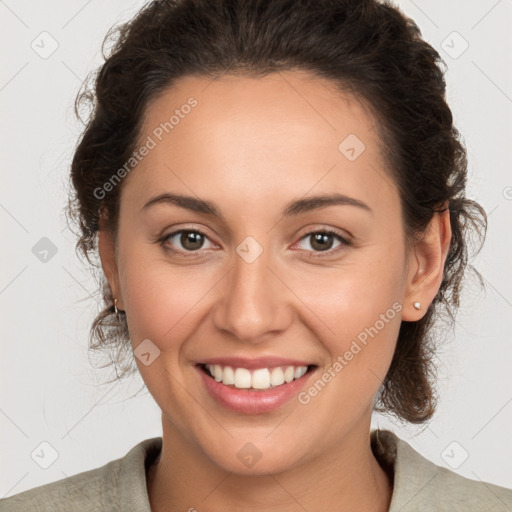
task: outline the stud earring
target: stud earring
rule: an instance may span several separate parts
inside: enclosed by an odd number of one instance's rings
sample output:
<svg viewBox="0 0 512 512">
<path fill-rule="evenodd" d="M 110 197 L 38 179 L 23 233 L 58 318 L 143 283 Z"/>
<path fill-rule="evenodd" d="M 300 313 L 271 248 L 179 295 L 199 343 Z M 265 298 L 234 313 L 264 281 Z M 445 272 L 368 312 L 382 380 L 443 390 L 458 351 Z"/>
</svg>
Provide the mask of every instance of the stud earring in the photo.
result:
<svg viewBox="0 0 512 512">
<path fill-rule="evenodd" d="M 118 315 L 117 300 L 116 298 L 114 301 L 114 311 L 116 315 Z"/>
<path fill-rule="evenodd" d="M 421 308 L 421 303 L 419 302 L 415 302 L 414 301 L 413 306 L 416 310 L 420 310 Z"/>
</svg>

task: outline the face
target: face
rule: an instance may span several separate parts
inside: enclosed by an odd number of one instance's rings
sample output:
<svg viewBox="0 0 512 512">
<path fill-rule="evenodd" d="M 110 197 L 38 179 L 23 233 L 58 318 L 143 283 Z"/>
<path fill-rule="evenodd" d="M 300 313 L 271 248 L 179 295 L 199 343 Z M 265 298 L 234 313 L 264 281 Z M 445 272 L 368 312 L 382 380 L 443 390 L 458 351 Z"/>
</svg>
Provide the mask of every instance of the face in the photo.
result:
<svg viewBox="0 0 512 512">
<path fill-rule="evenodd" d="M 140 374 L 163 413 L 164 432 L 199 457 L 234 473 L 272 473 L 306 464 L 346 447 L 358 436 L 367 436 L 374 398 L 390 365 L 410 288 L 417 259 L 406 246 L 398 192 L 385 167 L 375 120 L 367 109 L 352 96 L 340 93 L 327 81 L 296 71 L 255 78 L 225 76 L 212 82 L 202 77 L 184 77 L 148 106 L 137 148 L 149 148 L 122 184 L 117 253 L 110 282 L 121 309 L 125 310 L 133 346 Z M 104 269 L 108 266 L 107 250 L 103 248 Z M 260 459 L 251 468 L 250 457 Z"/>
</svg>

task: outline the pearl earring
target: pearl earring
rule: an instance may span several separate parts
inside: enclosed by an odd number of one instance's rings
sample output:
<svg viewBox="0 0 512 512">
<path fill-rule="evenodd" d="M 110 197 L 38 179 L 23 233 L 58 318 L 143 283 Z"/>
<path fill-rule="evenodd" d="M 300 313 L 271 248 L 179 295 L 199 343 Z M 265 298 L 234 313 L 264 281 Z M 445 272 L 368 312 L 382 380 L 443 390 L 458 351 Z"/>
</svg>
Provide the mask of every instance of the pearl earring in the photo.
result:
<svg viewBox="0 0 512 512">
<path fill-rule="evenodd" d="M 416 310 L 420 310 L 421 308 L 421 303 L 419 302 L 415 302 L 414 301 L 413 306 Z"/>
<path fill-rule="evenodd" d="M 116 315 L 118 314 L 117 301 L 117 299 L 115 299 L 114 302 L 114 311 Z"/>
</svg>

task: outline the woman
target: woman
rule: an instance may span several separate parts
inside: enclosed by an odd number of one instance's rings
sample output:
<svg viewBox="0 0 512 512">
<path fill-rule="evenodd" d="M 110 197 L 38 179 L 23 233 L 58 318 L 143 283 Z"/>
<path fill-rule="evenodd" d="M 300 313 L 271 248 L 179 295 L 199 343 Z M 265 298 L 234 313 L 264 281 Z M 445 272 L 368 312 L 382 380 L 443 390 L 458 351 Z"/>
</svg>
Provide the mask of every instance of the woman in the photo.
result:
<svg viewBox="0 0 512 512">
<path fill-rule="evenodd" d="M 163 437 L 142 441 L 123 458 L 93 470 L 22 493 L 1 502 L 1 510 L 210 510 L 291 511 L 510 510 L 512 491 L 491 484 L 472 481 L 431 463 L 389 431 L 370 430 L 372 410 L 384 411 L 415 424 L 429 420 L 435 411 L 432 324 L 442 314 L 454 314 L 466 264 L 468 227 L 485 232 L 485 214 L 479 205 L 465 197 L 466 158 L 445 99 L 445 85 L 437 52 L 422 40 L 416 26 L 392 6 L 372 0 L 254 0 L 182 0 L 178 2 L 151 2 L 120 31 L 114 48 L 99 73 L 94 90 L 95 109 L 75 153 L 70 174 L 76 194 L 70 205 L 82 228 L 78 245 L 87 257 L 101 256 L 106 307 L 93 323 L 93 348 L 130 352 L 147 387 L 162 411 Z M 134 370 L 129 360 L 118 360 L 125 375 Z"/>
</svg>

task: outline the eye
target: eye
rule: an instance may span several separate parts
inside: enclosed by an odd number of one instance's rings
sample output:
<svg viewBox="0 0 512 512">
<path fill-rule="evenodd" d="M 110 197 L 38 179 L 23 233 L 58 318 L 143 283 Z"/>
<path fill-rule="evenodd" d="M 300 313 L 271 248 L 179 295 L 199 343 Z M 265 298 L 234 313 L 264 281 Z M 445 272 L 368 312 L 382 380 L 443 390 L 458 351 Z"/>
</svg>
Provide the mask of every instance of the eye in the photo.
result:
<svg viewBox="0 0 512 512">
<path fill-rule="evenodd" d="M 338 251 L 342 247 L 351 245 L 347 239 L 335 231 L 329 229 L 314 231 L 306 234 L 300 241 L 307 241 L 309 238 L 310 242 L 306 244 L 309 245 L 316 254 L 312 255 L 315 257 L 329 255 Z M 333 245 L 337 239 L 340 244 L 333 249 Z M 307 246 L 305 250 L 310 250 Z"/>
<path fill-rule="evenodd" d="M 181 229 L 164 236 L 159 240 L 164 249 L 173 253 L 179 254 L 186 257 L 191 256 L 198 256 L 197 252 L 203 249 L 209 249 L 215 246 L 209 239 L 207 235 L 200 231 L 195 229 Z M 339 250 L 343 247 L 352 245 L 349 240 L 333 230 L 327 229 L 316 231 L 312 231 L 301 238 L 301 244 L 310 239 L 309 247 L 301 247 L 307 251 L 312 252 L 311 257 L 319 257 L 331 255 Z M 205 241 L 209 241 L 210 246 L 205 247 Z M 337 239 L 338 245 L 332 248 Z"/>
<path fill-rule="evenodd" d="M 205 240 L 209 240 L 205 234 L 198 230 L 184 229 L 166 235 L 160 240 L 162 244 L 166 249 L 176 253 L 192 253 L 201 249 L 204 249 Z M 172 248 L 178 245 L 182 245 L 178 249 Z M 210 241 L 211 247 L 205 247 L 207 248 L 212 248 L 213 246 Z"/>
</svg>

